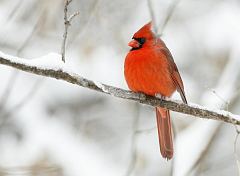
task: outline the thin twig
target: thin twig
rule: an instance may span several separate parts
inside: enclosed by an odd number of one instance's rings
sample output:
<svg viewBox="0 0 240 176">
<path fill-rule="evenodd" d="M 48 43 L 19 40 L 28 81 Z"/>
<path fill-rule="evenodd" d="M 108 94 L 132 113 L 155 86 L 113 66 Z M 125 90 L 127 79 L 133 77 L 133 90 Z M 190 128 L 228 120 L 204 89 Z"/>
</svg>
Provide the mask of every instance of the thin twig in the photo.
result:
<svg viewBox="0 0 240 176">
<path fill-rule="evenodd" d="M 62 57 L 62 61 L 65 62 L 65 58 L 66 42 L 68 33 L 68 29 L 71 24 L 71 23 L 74 18 L 75 17 L 80 14 L 78 13 L 80 12 L 76 12 L 69 16 L 71 17 L 68 17 L 68 8 L 69 4 L 73 1 L 71 0 L 65 0 L 64 11 L 64 24 L 65 28 L 63 36 L 63 40 L 61 50 Z"/>
<path fill-rule="evenodd" d="M 71 22 L 73 19 L 73 18 L 80 14 L 79 10 L 78 12 L 76 12 L 70 16 L 68 20 L 69 22 L 70 24 Z"/>
<path fill-rule="evenodd" d="M 233 124 L 240 125 L 240 115 L 235 115 L 227 111 L 221 110 L 217 110 L 209 109 L 205 107 L 199 105 L 188 103 L 190 104 L 185 104 L 179 101 L 166 100 L 162 100 L 158 98 L 146 95 L 142 93 L 136 93 L 115 87 L 100 83 L 95 82 L 82 77 L 75 73 L 73 73 L 67 69 L 55 67 L 47 66 L 43 67 L 34 65 L 30 60 L 19 58 L 9 55 L 4 54 L 0 52 L 0 64 L 6 65 L 23 71 L 35 74 L 62 80 L 74 84 L 93 90 L 110 95 L 121 98 L 136 101 L 147 105 L 154 106 L 154 107 L 158 106 L 169 109 L 169 110 L 179 112 L 190 115 L 200 117 L 205 119 L 209 119 L 216 120 Z"/>
</svg>

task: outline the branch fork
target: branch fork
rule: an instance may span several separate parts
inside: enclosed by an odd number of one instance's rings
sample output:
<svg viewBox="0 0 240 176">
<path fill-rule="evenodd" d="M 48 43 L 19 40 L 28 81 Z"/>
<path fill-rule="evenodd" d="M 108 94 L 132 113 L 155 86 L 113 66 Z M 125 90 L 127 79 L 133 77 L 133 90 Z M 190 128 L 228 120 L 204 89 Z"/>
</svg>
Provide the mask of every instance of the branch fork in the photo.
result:
<svg viewBox="0 0 240 176">
<path fill-rule="evenodd" d="M 65 62 L 65 57 L 66 43 L 68 32 L 68 27 L 70 26 L 73 19 L 81 13 L 78 11 L 74 13 L 68 17 L 68 7 L 72 1 L 73 0 L 65 0 L 64 13 L 64 22 L 65 28 L 63 36 L 63 40 L 61 50 L 62 57 L 62 61 Z"/>
</svg>

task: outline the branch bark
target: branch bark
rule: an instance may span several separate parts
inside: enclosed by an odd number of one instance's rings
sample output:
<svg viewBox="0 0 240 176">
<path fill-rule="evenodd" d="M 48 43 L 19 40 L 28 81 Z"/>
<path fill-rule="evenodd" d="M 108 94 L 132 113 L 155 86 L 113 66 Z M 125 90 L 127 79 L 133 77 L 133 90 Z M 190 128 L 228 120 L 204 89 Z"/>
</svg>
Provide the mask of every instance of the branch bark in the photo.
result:
<svg viewBox="0 0 240 176">
<path fill-rule="evenodd" d="M 16 69 L 31 73 L 37 75 L 46 76 L 44 77 L 49 77 L 61 80 L 83 87 L 102 93 L 111 95 L 119 98 L 131 100 L 138 102 L 142 104 L 153 106 L 158 106 L 169 109 L 169 110 L 186 114 L 201 118 L 221 121 L 237 125 L 240 125 L 240 116 L 227 111 L 221 110 L 217 110 L 209 109 L 205 107 L 195 104 L 190 103 L 187 105 L 179 101 L 167 100 L 158 99 L 158 98 L 146 95 L 142 93 L 134 93 L 134 92 L 115 87 L 93 81 L 86 79 L 75 73 L 71 73 L 67 68 L 65 68 L 63 62 L 63 67 L 56 66 L 52 67 L 51 65 L 42 67 L 29 60 L 24 59 L 5 54 L 0 52 L 0 64 L 12 67 Z M 61 55 L 54 54 L 58 56 L 61 62 Z"/>
</svg>

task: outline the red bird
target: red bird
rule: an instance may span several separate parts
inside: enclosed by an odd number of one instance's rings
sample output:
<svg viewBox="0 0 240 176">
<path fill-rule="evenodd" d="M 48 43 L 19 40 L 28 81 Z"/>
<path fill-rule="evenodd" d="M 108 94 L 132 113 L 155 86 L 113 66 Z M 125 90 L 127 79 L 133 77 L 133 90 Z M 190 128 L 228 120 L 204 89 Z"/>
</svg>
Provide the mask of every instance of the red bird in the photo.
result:
<svg viewBox="0 0 240 176">
<path fill-rule="evenodd" d="M 152 23 L 150 22 L 142 27 L 142 28 L 135 33 L 132 39 L 134 39 L 127 44 L 132 48 L 128 53 L 125 59 L 124 72 L 125 78 L 130 89 L 135 92 L 142 92 L 148 95 L 155 96 L 156 94 L 160 94 L 162 98 L 166 97 L 170 97 L 177 90 L 180 94 L 183 102 L 187 104 L 187 101 L 185 95 L 183 83 L 177 67 L 169 50 L 161 39 L 156 36 L 152 30 Z M 170 160 L 173 156 L 173 149 L 172 130 L 169 110 L 161 107 L 156 107 L 156 112 L 157 124 L 159 140 L 160 147 L 160 151 L 163 157 Z"/>
</svg>

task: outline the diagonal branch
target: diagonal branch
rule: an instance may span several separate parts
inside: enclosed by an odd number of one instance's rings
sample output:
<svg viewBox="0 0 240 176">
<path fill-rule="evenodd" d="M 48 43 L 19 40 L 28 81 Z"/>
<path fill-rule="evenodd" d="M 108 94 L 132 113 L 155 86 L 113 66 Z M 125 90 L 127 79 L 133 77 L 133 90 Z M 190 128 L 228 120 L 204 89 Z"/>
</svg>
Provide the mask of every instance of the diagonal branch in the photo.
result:
<svg viewBox="0 0 240 176">
<path fill-rule="evenodd" d="M 167 13 L 167 15 L 164 20 L 162 25 L 159 27 L 158 26 L 157 33 L 159 33 L 161 36 L 163 33 L 163 32 L 165 29 L 173 14 L 176 8 L 176 7 L 180 1 L 181 0 L 175 0 L 169 7 Z M 161 31 L 159 32 L 158 30 L 160 29 Z"/>
<path fill-rule="evenodd" d="M 153 5 L 151 0 L 149 0 L 147 1 L 148 5 L 148 8 L 150 15 L 153 25 L 153 30 L 156 35 L 158 31 L 158 28 L 156 22 L 156 18 L 154 14 Z"/>
<path fill-rule="evenodd" d="M 197 117 L 221 121 L 237 125 L 240 125 L 240 115 L 235 115 L 227 111 L 209 109 L 205 107 L 194 104 L 189 104 L 187 105 L 179 101 L 167 100 L 162 100 L 155 97 L 149 96 L 141 93 L 137 93 L 108 85 L 95 82 L 82 77 L 76 73 L 72 73 L 65 65 L 61 60 L 61 56 L 57 54 L 50 54 L 41 58 L 36 59 L 32 60 L 28 60 L 4 54 L 5 53 L 0 52 L 0 64 L 5 65 L 27 72 L 34 74 L 57 79 L 61 80 L 83 87 L 88 88 L 92 90 L 107 94 L 124 99 L 132 100 L 138 102 L 142 104 L 153 106 L 158 106 L 169 109 L 169 110 L 179 112 Z M 57 64 L 56 62 L 49 64 L 44 62 L 58 58 L 59 61 Z"/>
</svg>

